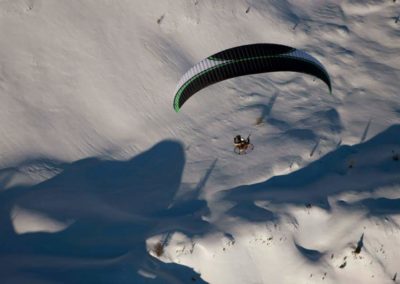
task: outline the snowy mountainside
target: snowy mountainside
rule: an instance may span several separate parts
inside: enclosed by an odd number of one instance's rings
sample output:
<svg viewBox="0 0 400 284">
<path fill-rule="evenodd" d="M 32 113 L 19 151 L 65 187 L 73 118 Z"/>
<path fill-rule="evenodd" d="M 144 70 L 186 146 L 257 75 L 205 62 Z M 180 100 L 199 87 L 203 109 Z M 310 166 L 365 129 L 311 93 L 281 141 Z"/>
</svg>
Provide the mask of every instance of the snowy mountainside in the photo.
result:
<svg viewBox="0 0 400 284">
<path fill-rule="evenodd" d="M 396 248 L 400 244 L 399 215 L 400 210 L 399 187 L 399 178 L 400 166 L 395 156 L 391 156 L 386 150 L 400 147 L 398 135 L 400 126 L 396 125 L 363 144 L 352 146 L 343 146 L 298 171 L 285 175 L 274 177 L 264 182 L 246 185 L 224 191 L 218 201 L 228 203 L 224 216 L 215 222 L 221 230 L 202 239 L 196 236 L 189 238 L 178 231 L 171 238 L 166 247 L 167 252 L 161 259 L 196 267 L 206 275 L 210 275 L 210 283 L 256 283 L 283 282 L 292 283 L 302 279 L 306 283 L 346 283 L 350 282 L 363 283 L 392 283 L 391 278 L 397 273 L 399 252 Z M 239 270 L 240 266 L 246 273 L 231 273 L 230 269 Z M 160 240 L 154 237 L 151 244 Z M 206 266 L 201 260 L 207 259 Z"/>
<path fill-rule="evenodd" d="M 399 253 L 400 237 L 400 96 L 398 92 L 400 77 L 400 2 L 378 0 L 267 0 L 91 1 L 1 0 L 0 5 L 0 179 L 0 278 L 9 283 L 398 283 L 400 279 Z M 333 82 L 333 94 L 329 95 L 323 82 L 299 73 L 275 73 L 240 77 L 210 86 L 192 97 L 177 114 L 173 111 L 172 102 L 177 81 L 190 67 L 209 55 L 233 46 L 261 42 L 285 44 L 304 50 L 317 58 L 327 69 Z M 250 135 L 255 151 L 245 156 L 234 155 L 232 141 L 234 134 Z"/>
</svg>

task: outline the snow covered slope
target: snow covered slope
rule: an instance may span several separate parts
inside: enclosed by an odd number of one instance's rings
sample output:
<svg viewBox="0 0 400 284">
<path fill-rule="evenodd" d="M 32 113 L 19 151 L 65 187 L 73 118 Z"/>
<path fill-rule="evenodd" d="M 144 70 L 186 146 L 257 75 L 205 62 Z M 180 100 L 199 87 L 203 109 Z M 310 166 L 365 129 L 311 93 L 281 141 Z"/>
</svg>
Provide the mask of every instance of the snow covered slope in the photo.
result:
<svg viewBox="0 0 400 284">
<path fill-rule="evenodd" d="M 74 1 L 0 0 L 0 228 L 0 278 L 7 283 L 396 283 L 400 281 L 400 173 L 400 29 L 398 1 L 360 0 L 337 1 L 273 0 L 214 0 L 134 1 L 80 0 Z M 207 56 L 230 47 L 258 42 L 279 43 L 305 50 L 322 62 L 331 75 L 334 95 L 329 95 L 323 83 L 309 76 L 293 73 L 264 74 L 233 79 L 211 86 L 192 97 L 177 115 L 172 107 L 173 93 L 179 79 L 191 66 Z M 255 149 L 250 155 L 240 156 L 233 154 L 233 135 L 250 133 Z"/>
</svg>

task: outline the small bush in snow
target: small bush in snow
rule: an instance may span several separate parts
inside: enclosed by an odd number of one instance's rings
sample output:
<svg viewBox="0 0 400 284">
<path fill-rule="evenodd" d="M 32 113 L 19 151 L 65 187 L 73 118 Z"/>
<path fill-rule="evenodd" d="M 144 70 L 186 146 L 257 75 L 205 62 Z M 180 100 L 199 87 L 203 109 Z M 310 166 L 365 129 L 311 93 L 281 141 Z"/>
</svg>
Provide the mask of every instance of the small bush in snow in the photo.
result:
<svg viewBox="0 0 400 284">
<path fill-rule="evenodd" d="M 162 243 L 160 242 L 159 242 L 155 245 L 154 250 L 154 252 L 157 256 L 158 257 L 162 256 L 164 252 L 164 247 Z"/>
</svg>

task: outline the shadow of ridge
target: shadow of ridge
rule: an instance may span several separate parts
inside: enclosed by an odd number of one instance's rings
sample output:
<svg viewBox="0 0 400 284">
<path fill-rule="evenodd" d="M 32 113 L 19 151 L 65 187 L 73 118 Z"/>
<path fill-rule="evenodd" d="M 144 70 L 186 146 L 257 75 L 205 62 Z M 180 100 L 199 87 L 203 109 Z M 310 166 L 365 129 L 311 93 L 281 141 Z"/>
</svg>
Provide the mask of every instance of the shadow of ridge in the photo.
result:
<svg viewBox="0 0 400 284">
<path fill-rule="evenodd" d="M 318 262 L 323 255 L 324 257 L 324 253 L 322 253 L 317 250 L 308 249 L 302 246 L 295 242 L 296 243 L 294 243 L 297 249 L 301 254 L 304 257 L 308 260 L 312 262 Z"/>
<path fill-rule="evenodd" d="M 338 205 L 347 209 L 348 210 L 356 210 L 363 209 L 367 211 L 369 217 L 374 216 L 382 216 L 396 214 L 400 214 L 400 198 L 395 199 L 383 198 L 367 198 L 352 203 L 343 201 L 338 202 Z"/>
<path fill-rule="evenodd" d="M 158 228 L 180 185 L 185 161 L 184 151 L 181 143 L 166 140 L 159 143 L 150 149 L 127 161 L 114 161 L 91 158 L 61 165 L 62 172 L 46 181 L 33 186 L 16 187 L 0 193 L 0 220 L 2 225 L 0 249 L 0 260 L 3 264 L 0 270 L 0 278 L 4 280 L 21 279 L 14 283 L 27 283 L 31 279 L 42 283 L 49 279 L 56 282 L 81 283 L 133 283 L 142 283 L 146 277 L 137 274 L 145 259 L 149 258 L 145 242 Z M 72 225 L 61 231 L 50 233 L 41 231 L 19 234 L 15 231 L 19 213 L 12 210 L 16 208 L 22 208 L 60 222 L 72 221 Z M 175 271 L 179 270 L 183 273 L 196 275 L 191 269 L 175 264 Z M 161 270 L 166 266 L 158 260 L 153 260 Z M 165 278 L 169 277 L 167 271 L 157 271 Z M 179 226 L 170 221 L 169 226 L 173 228 Z M 30 165 L 35 161 L 28 161 Z"/>
<path fill-rule="evenodd" d="M 180 185 L 185 160 L 183 148 L 179 143 L 171 141 L 163 141 L 145 152 L 127 161 L 113 161 L 94 158 L 88 158 L 69 164 L 64 165 L 61 173 L 54 177 L 33 187 L 16 201 L 22 208 L 37 210 L 49 214 L 54 218 L 61 220 L 76 219 L 101 218 L 114 220 L 115 217 L 123 217 L 120 215 L 139 215 L 148 217 L 168 207 Z"/>
<path fill-rule="evenodd" d="M 240 202 L 234 206 L 226 212 L 231 216 L 236 217 L 243 218 L 251 222 L 261 222 L 270 221 L 272 222 L 278 220 L 278 217 L 273 212 L 255 205 L 254 203 L 250 202 Z"/>
<path fill-rule="evenodd" d="M 79 265 L 71 266 L 67 265 L 63 267 L 55 267 L 52 265 L 25 269 L 23 272 L 28 277 L 19 277 L 20 280 L 11 283 L 93 283 L 102 283 L 106 284 L 110 283 L 127 284 L 163 284 L 167 283 L 182 284 L 193 283 L 208 284 L 202 279 L 200 274 L 196 272 L 191 268 L 181 265 L 173 263 L 164 263 L 150 256 L 146 256 L 140 268 L 136 269 L 129 264 L 129 256 L 126 256 L 123 264 L 121 261 L 104 261 L 93 264 L 88 263 L 84 265 Z"/>
<path fill-rule="evenodd" d="M 398 170 L 398 164 L 390 158 L 390 153 L 391 149 L 400 147 L 400 125 L 393 125 L 384 131 L 368 141 L 354 146 L 342 146 L 318 160 L 295 172 L 285 175 L 272 177 L 272 178 L 263 182 L 249 185 L 241 186 L 223 193 L 221 197 L 230 201 L 241 202 L 253 202 L 256 200 L 267 200 L 274 203 L 289 203 L 301 205 L 312 203 L 329 210 L 330 206 L 327 199 L 331 195 L 349 191 L 367 191 L 377 187 L 385 185 L 385 182 L 389 184 L 400 183 L 400 177 L 395 175 Z M 383 177 L 390 175 L 389 178 L 381 179 L 377 176 L 374 180 L 368 178 L 368 171 L 358 173 L 358 176 L 351 175 L 347 166 L 348 160 L 355 154 L 361 154 L 366 151 L 373 149 L 388 149 L 388 156 L 381 164 L 368 168 L 369 171 L 374 171 Z"/>
</svg>

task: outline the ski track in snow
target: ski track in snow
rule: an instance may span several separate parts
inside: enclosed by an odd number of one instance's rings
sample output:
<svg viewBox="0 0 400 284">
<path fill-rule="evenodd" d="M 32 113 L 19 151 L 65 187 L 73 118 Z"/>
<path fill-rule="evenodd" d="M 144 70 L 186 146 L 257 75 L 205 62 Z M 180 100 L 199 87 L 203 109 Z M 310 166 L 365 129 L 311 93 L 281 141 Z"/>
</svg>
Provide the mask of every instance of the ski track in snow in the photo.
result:
<svg viewBox="0 0 400 284">
<path fill-rule="evenodd" d="M 267 0 L 89 1 L 2 0 L 0 4 L 0 190 L 0 278 L 7 283 L 316 283 L 399 283 L 400 235 L 400 55 L 400 2 L 378 0 Z M 258 42 L 280 43 L 304 50 L 317 58 L 327 69 L 332 79 L 333 95 L 329 96 L 323 83 L 303 74 L 289 73 L 262 74 L 237 78 L 212 85 L 193 96 L 177 115 L 171 105 L 178 80 L 191 66 L 210 55 L 229 47 Z M 250 135 L 256 149 L 245 157 L 233 154 L 232 138 L 237 134 Z"/>
</svg>

